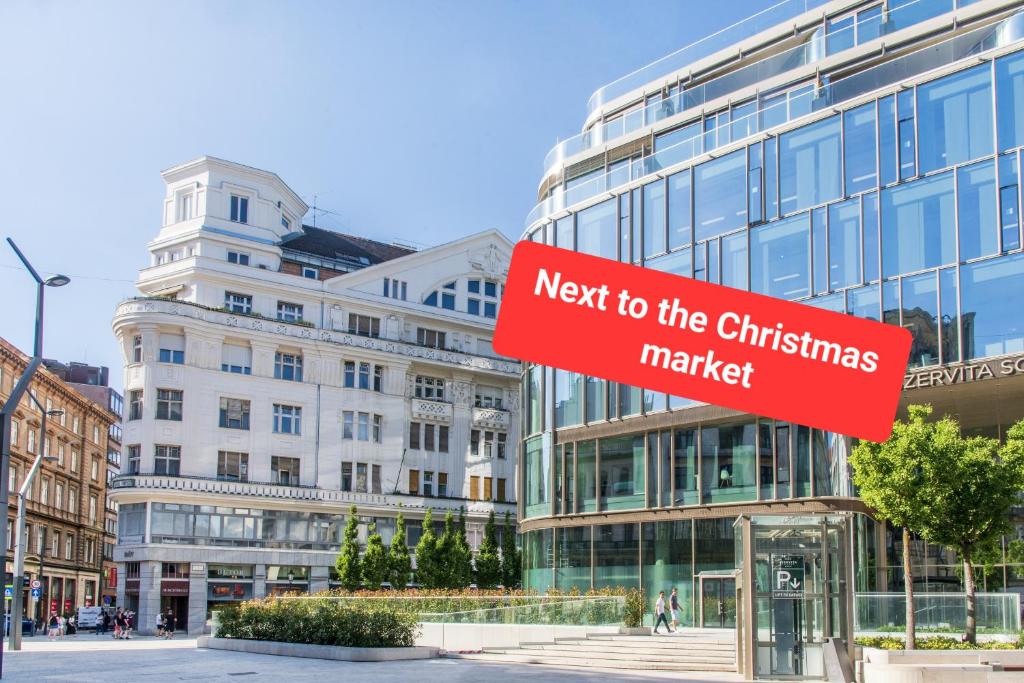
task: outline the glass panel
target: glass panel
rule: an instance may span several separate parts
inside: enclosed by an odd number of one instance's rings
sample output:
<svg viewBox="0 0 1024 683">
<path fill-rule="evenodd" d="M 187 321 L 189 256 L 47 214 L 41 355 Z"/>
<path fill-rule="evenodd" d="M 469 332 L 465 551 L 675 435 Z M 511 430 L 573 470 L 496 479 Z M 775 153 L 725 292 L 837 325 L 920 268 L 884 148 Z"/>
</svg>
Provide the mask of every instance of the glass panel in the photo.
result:
<svg viewBox="0 0 1024 683">
<path fill-rule="evenodd" d="M 1024 300 L 1024 255 L 1015 255 L 961 266 L 961 290 L 963 356 L 965 360 L 1020 352 L 1024 351 L 1024 308 L 1020 302 Z"/>
<path fill-rule="evenodd" d="M 696 439 L 697 434 L 695 429 L 684 429 L 674 431 L 673 441 L 674 471 L 672 475 L 674 491 L 672 504 L 676 506 L 694 504 L 699 503 L 697 489 L 697 462 Z"/>
<path fill-rule="evenodd" d="M 633 524 L 624 524 L 602 525 L 594 527 L 594 555 L 595 559 L 594 588 L 612 587 L 639 588 L 639 524 Z"/>
<path fill-rule="evenodd" d="M 692 219 L 690 169 L 668 177 L 668 215 L 669 249 L 673 249 L 690 244 L 692 240 Z"/>
<path fill-rule="evenodd" d="M 876 160 L 876 121 L 875 102 L 870 103 L 844 113 L 845 186 L 847 196 L 875 187 L 877 183 Z"/>
<path fill-rule="evenodd" d="M 697 166 L 695 172 L 695 208 L 696 240 L 700 241 L 716 235 L 729 232 L 746 225 L 746 151 L 742 149 L 728 155 Z"/>
<path fill-rule="evenodd" d="M 853 14 L 826 20 L 826 54 L 831 55 L 837 52 L 848 49 L 853 47 L 855 43 L 854 28 L 854 22 L 855 18 Z"/>
<path fill-rule="evenodd" d="M 917 114 L 919 141 L 918 152 L 921 174 L 957 164 L 992 153 L 993 149 L 993 128 L 991 78 L 990 65 L 984 64 L 917 86 Z"/>
<path fill-rule="evenodd" d="M 840 289 L 860 283 L 861 258 L 860 203 L 859 198 L 829 206 L 829 290 Z"/>
<path fill-rule="evenodd" d="M 748 263 L 747 246 L 747 233 L 743 232 L 727 236 L 722 238 L 722 275 L 721 284 L 743 290 L 748 289 L 747 272 Z"/>
<path fill-rule="evenodd" d="M 592 440 L 577 443 L 577 469 L 576 474 L 577 490 L 576 499 L 579 513 L 597 511 L 596 490 L 597 475 L 596 470 L 596 441 Z"/>
<path fill-rule="evenodd" d="M 878 193 L 871 193 L 862 196 L 862 216 L 864 247 L 864 280 L 870 282 L 879 279 L 879 236 L 878 213 Z"/>
<path fill-rule="evenodd" d="M 555 224 L 555 246 L 570 250 L 575 250 L 574 233 L 573 223 L 574 217 L 572 215 L 559 219 Z"/>
<path fill-rule="evenodd" d="M 905 179 L 915 176 L 917 166 L 914 115 L 914 91 L 909 89 L 900 92 L 897 96 L 898 129 L 899 145 L 899 179 Z"/>
<path fill-rule="evenodd" d="M 644 468 L 645 464 L 644 439 L 642 435 L 601 439 L 600 444 L 600 480 L 602 508 L 607 510 L 641 508 L 645 506 L 644 493 Z"/>
<path fill-rule="evenodd" d="M 841 180 L 842 174 L 840 140 L 841 125 L 839 116 L 835 116 L 784 134 L 780 138 L 780 176 L 782 213 L 786 214 L 826 202 L 842 195 Z"/>
<path fill-rule="evenodd" d="M 825 207 L 815 208 L 811 213 L 812 221 L 813 276 L 813 293 L 823 293 L 828 291 L 828 273 L 827 240 L 826 234 L 827 224 Z"/>
<path fill-rule="evenodd" d="M 776 423 L 775 428 L 776 450 L 776 476 L 777 498 L 784 499 L 790 497 L 791 478 L 791 459 L 790 426 L 783 423 Z"/>
<path fill-rule="evenodd" d="M 951 268 L 939 271 L 939 277 L 942 345 L 942 363 L 959 362 L 959 342 L 958 338 L 959 322 L 959 316 L 957 300 L 957 272 L 955 268 Z"/>
<path fill-rule="evenodd" d="M 995 164 L 992 160 L 958 169 L 957 200 L 960 240 L 960 261 L 998 253 L 998 241 Z"/>
<path fill-rule="evenodd" d="M 689 247 L 675 252 L 646 261 L 644 265 L 646 267 L 686 277 L 692 277 L 692 273 L 691 252 Z"/>
<path fill-rule="evenodd" d="M 999 158 L 999 180 L 1000 224 L 1002 247 L 1004 251 L 1020 248 L 1019 199 L 1019 175 L 1017 153 L 1012 153 Z"/>
<path fill-rule="evenodd" d="M 532 592 L 543 593 L 552 587 L 553 535 L 553 529 L 540 529 L 542 530 L 528 532 L 523 535 L 523 579 L 524 589 Z"/>
<path fill-rule="evenodd" d="M 774 498 L 774 475 L 773 422 L 769 420 L 760 420 L 758 424 L 758 451 L 760 496 L 760 500 L 769 500 Z"/>
<path fill-rule="evenodd" d="M 848 312 L 852 315 L 876 321 L 880 320 L 880 312 L 879 289 L 877 284 L 864 287 L 848 290 L 847 294 L 848 300 Z"/>
<path fill-rule="evenodd" d="M 909 367 L 923 367 L 939 364 L 938 299 L 938 287 L 935 273 L 926 273 L 922 275 L 902 279 L 902 326 L 912 333 L 913 339 L 908 363 Z"/>
<path fill-rule="evenodd" d="M 586 208 L 577 214 L 577 251 L 614 260 L 617 256 L 616 249 L 616 203 L 614 199 L 610 199 L 594 206 Z"/>
<path fill-rule="evenodd" d="M 682 626 L 694 626 L 692 567 L 692 525 L 690 520 L 643 523 L 642 566 L 643 588 L 646 598 L 646 605 L 650 606 L 654 604 L 660 591 L 666 591 L 666 601 L 671 607 L 671 590 L 676 589 L 679 608 L 679 621 Z"/>
<path fill-rule="evenodd" d="M 795 477 L 793 493 L 794 497 L 811 497 L 810 446 L 810 428 L 799 425 L 795 427 L 794 442 L 794 447 L 792 452 Z"/>
<path fill-rule="evenodd" d="M 527 428 L 527 433 L 535 433 L 541 431 L 542 427 L 542 411 L 541 380 L 543 368 L 540 366 L 532 366 L 529 371 L 528 390 L 529 412 L 529 416 Z"/>
<path fill-rule="evenodd" d="M 643 186 L 643 227 L 644 253 L 645 257 L 666 252 L 666 213 L 665 180 L 660 180 Z"/>
<path fill-rule="evenodd" d="M 897 152 L 896 113 L 894 96 L 882 97 L 878 102 L 879 132 L 880 168 L 880 180 L 882 187 L 897 181 Z"/>
<path fill-rule="evenodd" d="M 764 142 L 765 193 L 765 201 L 766 219 L 769 220 L 778 217 L 778 199 L 777 138 L 771 137 Z"/>
<path fill-rule="evenodd" d="M 586 417 L 588 422 L 603 420 L 605 417 L 605 403 L 604 390 L 605 384 L 604 380 L 597 378 L 588 376 L 586 379 Z"/>
<path fill-rule="evenodd" d="M 583 376 L 577 373 L 555 370 L 555 427 L 562 427 L 580 424 L 582 420 L 582 408 Z"/>
<path fill-rule="evenodd" d="M 674 485 L 672 464 L 673 446 L 673 436 L 671 431 L 661 431 L 659 441 L 659 451 L 658 456 L 660 464 L 658 489 L 660 506 L 673 506 Z"/>
<path fill-rule="evenodd" d="M 996 59 L 995 68 L 997 105 L 998 144 L 1000 150 L 1010 149 L 1024 145 L 1024 52 Z"/>
<path fill-rule="evenodd" d="M 525 478 L 524 486 L 526 497 L 526 516 L 545 516 L 550 514 L 550 505 L 551 501 L 549 477 L 551 473 L 550 450 L 543 437 L 535 437 L 526 441 L 524 474 Z"/>
<path fill-rule="evenodd" d="M 804 214 L 753 229 L 750 234 L 751 268 L 751 291 L 786 299 L 793 299 L 809 295 L 809 215 Z"/>
<path fill-rule="evenodd" d="M 952 171 L 943 174 L 919 180 L 909 184 L 883 190 L 881 196 L 882 261 L 884 277 L 935 267 L 954 262 L 956 258 L 953 181 Z"/>
<path fill-rule="evenodd" d="M 591 527 L 587 526 L 556 529 L 558 541 L 557 547 L 558 559 L 555 570 L 555 587 L 563 591 L 568 591 L 575 588 L 582 592 L 589 590 L 591 586 Z"/>
<path fill-rule="evenodd" d="M 708 258 L 707 262 L 708 274 L 707 282 L 720 283 L 720 255 L 719 240 L 715 239 L 707 242 L 708 250 Z"/>
<path fill-rule="evenodd" d="M 756 434 L 754 422 L 747 424 L 704 428 L 701 432 L 702 499 L 704 503 L 711 503 L 756 500 L 757 495 Z"/>
</svg>

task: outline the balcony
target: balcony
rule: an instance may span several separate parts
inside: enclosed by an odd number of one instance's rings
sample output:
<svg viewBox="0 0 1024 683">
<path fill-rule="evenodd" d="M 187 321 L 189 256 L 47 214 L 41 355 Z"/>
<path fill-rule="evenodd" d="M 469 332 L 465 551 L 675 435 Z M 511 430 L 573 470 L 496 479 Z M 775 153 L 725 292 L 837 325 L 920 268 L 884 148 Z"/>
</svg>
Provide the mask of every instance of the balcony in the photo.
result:
<svg viewBox="0 0 1024 683">
<path fill-rule="evenodd" d="M 411 411 L 413 419 L 423 419 L 439 421 L 451 423 L 453 415 L 453 406 L 449 403 L 427 399 L 417 398 L 412 398 Z"/>
<path fill-rule="evenodd" d="M 122 498 L 121 502 L 141 502 L 151 500 L 156 492 L 198 494 L 195 503 L 209 504 L 210 497 L 227 496 L 242 498 L 257 498 L 336 505 L 340 511 L 353 504 L 370 509 L 394 509 L 400 506 L 406 509 L 458 510 L 464 507 L 468 513 L 485 515 L 492 509 L 500 513 L 507 510 L 514 513 L 514 502 L 494 504 L 483 501 L 471 501 L 460 498 L 442 498 L 393 494 L 379 494 L 352 492 L 306 486 L 292 486 L 261 482 L 243 482 L 218 480 L 213 478 L 144 474 L 140 475 L 122 475 L 115 478 L 109 494 L 114 498 Z M 127 494 L 139 494 L 130 501 L 124 500 Z M 239 500 L 239 504 L 253 504 Z"/>
<path fill-rule="evenodd" d="M 520 371 L 519 362 L 454 351 L 434 349 L 394 340 L 361 336 L 341 331 L 311 328 L 301 325 L 229 312 L 189 302 L 155 297 L 141 297 L 126 300 L 118 306 L 115 316 L 115 326 L 122 323 L 122 319 L 158 314 L 188 318 L 239 330 L 280 335 L 296 341 L 308 340 L 397 354 L 426 361 L 497 373 L 510 378 L 518 378 Z"/>
<path fill-rule="evenodd" d="M 493 408 L 473 407 L 472 420 L 473 427 L 487 429 L 493 429 L 497 430 L 508 431 L 510 424 L 510 416 L 508 411 Z"/>
</svg>

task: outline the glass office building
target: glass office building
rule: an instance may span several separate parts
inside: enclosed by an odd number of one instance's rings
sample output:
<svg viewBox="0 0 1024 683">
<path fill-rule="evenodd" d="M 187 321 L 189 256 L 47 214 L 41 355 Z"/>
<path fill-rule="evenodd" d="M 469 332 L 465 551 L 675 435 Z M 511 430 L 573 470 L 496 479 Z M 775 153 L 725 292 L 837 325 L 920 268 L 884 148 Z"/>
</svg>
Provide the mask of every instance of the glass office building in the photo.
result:
<svg viewBox="0 0 1024 683">
<path fill-rule="evenodd" d="M 1024 412 L 1024 259 L 1020 216 L 1024 104 L 1024 3 L 989 0 L 820 1 L 786 2 L 604 87 L 592 97 L 583 131 L 550 152 L 523 238 L 904 327 L 914 335 L 901 404 L 932 403 L 938 414 L 955 414 L 969 433 L 1000 437 Z M 526 587 L 538 590 L 637 585 L 651 595 L 678 588 L 684 625 L 730 626 L 735 617 L 736 519 L 761 515 L 847 515 L 855 592 L 902 590 L 900 537 L 870 518 L 853 488 L 848 460 L 853 438 L 556 369 L 524 367 L 520 511 Z M 914 541 L 915 587 L 924 592 L 960 591 L 958 559 L 951 551 Z M 1000 555 L 984 574 L 984 591 L 1024 590 L 1024 570 Z M 805 392 L 834 401 L 829 388 L 806 385 L 796 378 L 779 392 Z M 600 340 L 580 339 L 556 341 L 592 345 Z"/>
</svg>

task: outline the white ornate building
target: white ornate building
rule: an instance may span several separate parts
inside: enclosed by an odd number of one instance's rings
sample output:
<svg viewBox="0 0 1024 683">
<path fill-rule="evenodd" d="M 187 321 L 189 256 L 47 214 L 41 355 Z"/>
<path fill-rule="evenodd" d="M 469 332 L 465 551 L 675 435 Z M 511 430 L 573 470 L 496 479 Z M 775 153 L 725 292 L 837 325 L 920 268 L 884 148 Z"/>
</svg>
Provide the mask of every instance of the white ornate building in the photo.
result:
<svg viewBox="0 0 1024 683">
<path fill-rule="evenodd" d="M 520 364 L 495 355 L 490 343 L 512 245 L 500 232 L 487 231 L 422 251 L 301 225 L 308 206 L 274 173 L 205 156 L 163 172 L 167 188 L 161 230 L 149 244 L 150 265 L 139 273 L 139 297 L 119 304 L 112 325 L 125 357 L 125 414 L 122 469 L 111 494 L 119 505 L 118 604 L 137 610 L 140 629 L 151 630 L 157 609 L 173 609 L 180 629 L 200 633 L 214 605 L 284 590 L 320 590 L 329 587 L 348 506 L 358 505 L 363 539 L 372 521 L 389 544 L 399 508 L 405 513 L 409 546 L 415 545 L 424 511 L 432 507 L 438 522 L 447 510 L 465 508 L 471 544 L 478 544 L 489 511 L 514 513 Z"/>
</svg>

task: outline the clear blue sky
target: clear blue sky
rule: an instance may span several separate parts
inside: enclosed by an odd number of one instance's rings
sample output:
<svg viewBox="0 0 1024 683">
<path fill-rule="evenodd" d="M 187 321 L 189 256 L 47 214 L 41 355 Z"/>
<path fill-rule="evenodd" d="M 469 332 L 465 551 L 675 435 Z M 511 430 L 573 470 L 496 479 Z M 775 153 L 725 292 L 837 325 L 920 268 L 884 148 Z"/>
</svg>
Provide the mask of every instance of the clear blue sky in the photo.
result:
<svg viewBox="0 0 1024 683">
<path fill-rule="evenodd" d="M 745 1 L 648 0 L 345 2 L 51 2 L 43 0 L 7 0 L 0 5 L 0 188 L 0 237 L 13 237 L 41 271 L 71 274 L 72 284 L 47 294 L 45 355 L 110 366 L 113 386 L 121 388 L 121 361 L 109 324 L 116 303 L 134 293 L 132 282 L 148 258 L 145 245 L 158 231 L 163 193 L 160 170 L 207 153 L 276 172 L 300 195 L 340 214 L 317 220 L 320 225 L 383 240 L 401 239 L 432 245 L 492 226 L 517 239 L 533 204 L 544 155 L 556 140 L 579 132 L 589 94 L 599 86 L 770 4 Z M 0 246 L 1 336 L 30 352 L 34 314 L 33 284 L 5 243 Z"/>
</svg>

